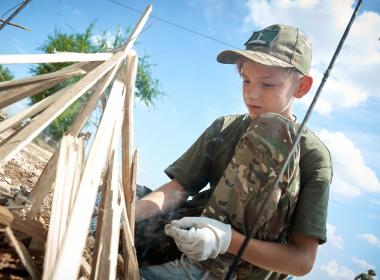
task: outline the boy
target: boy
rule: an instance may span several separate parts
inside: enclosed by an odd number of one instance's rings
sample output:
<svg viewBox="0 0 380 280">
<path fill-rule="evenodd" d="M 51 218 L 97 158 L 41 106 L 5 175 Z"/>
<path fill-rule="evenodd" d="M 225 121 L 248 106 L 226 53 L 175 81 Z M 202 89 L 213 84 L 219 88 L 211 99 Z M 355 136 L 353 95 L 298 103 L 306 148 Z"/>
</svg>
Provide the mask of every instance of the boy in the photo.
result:
<svg viewBox="0 0 380 280">
<path fill-rule="evenodd" d="M 331 155 L 321 141 L 309 130 L 304 131 L 301 141 L 276 189 L 272 189 L 272 184 L 295 138 L 298 126 L 292 114 L 292 102 L 294 98 L 301 98 L 310 90 L 313 80 L 308 74 L 311 62 L 311 47 L 306 37 L 297 28 L 281 25 L 273 25 L 253 34 L 246 44 L 246 50 L 225 51 L 218 55 L 217 60 L 222 63 L 236 64 L 243 81 L 243 100 L 248 110 L 248 115 L 227 116 L 217 119 L 200 137 L 185 154 L 165 170 L 172 180 L 139 201 L 136 206 L 136 221 L 142 220 L 166 212 L 183 204 L 191 194 L 197 201 L 197 193 L 210 182 L 208 200 L 200 217 L 184 217 L 165 226 L 165 233 L 173 238 L 178 248 L 183 254 L 180 260 L 157 266 L 143 267 L 140 271 L 144 279 L 223 279 L 228 268 L 239 249 L 250 226 L 255 222 L 258 230 L 253 233 L 234 276 L 238 279 L 284 279 L 288 274 L 300 276 L 309 273 L 314 263 L 318 245 L 326 242 L 326 222 L 329 185 L 332 177 Z M 263 213 L 258 210 L 266 202 Z"/>
</svg>

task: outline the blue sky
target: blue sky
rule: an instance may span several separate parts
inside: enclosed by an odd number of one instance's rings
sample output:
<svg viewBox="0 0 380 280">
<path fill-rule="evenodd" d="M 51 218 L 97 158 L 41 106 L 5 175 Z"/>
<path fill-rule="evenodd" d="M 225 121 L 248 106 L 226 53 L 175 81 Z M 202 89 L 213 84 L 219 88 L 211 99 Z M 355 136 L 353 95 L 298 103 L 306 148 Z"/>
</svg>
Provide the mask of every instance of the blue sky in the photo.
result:
<svg viewBox="0 0 380 280">
<path fill-rule="evenodd" d="M 318 257 L 313 271 L 303 279 L 353 279 L 354 275 L 369 268 L 380 269 L 380 150 L 377 146 L 380 141 L 380 92 L 377 84 L 380 71 L 380 0 L 365 0 L 363 6 L 323 92 L 309 125 L 331 150 L 335 166 L 333 183 L 331 187 L 328 220 L 328 243 L 320 247 Z M 229 47 L 217 42 L 184 31 L 154 19 L 149 19 L 147 29 L 140 35 L 136 49 L 139 55 L 150 55 L 154 64 L 153 75 L 159 79 L 165 96 L 158 100 L 154 108 L 146 108 L 140 101 L 135 104 L 135 143 L 140 151 L 138 182 L 154 188 L 168 181 L 163 170 L 184 152 L 213 120 L 221 115 L 245 113 L 240 91 L 241 81 L 233 66 L 217 64 L 215 55 Z M 294 107 L 295 114 L 302 119 L 321 76 L 325 70 L 353 10 L 354 0 L 288 0 L 268 1 L 262 0 L 240 1 L 214 0 L 154 1 L 119 1 L 142 11 L 149 3 L 153 3 L 153 15 L 208 35 L 241 48 L 254 30 L 275 23 L 296 25 L 311 38 L 313 45 L 313 62 L 311 74 L 315 77 L 315 85 L 307 98 L 297 101 Z M 106 0 L 87 1 L 49 0 L 33 0 L 13 21 L 29 28 L 32 33 L 9 27 L 0 31 L 0 54 L 39 53 L 38 47 L 55 28 L 69 32 L 74 31 L 83 32 L 90 22 L 96 20 L 94 36 L 108 29 L 110 38 L 119 25 L 123 28 L 133 26 L 139 18 L 139 14 Z M 29 76 L 28 65 L 8 66 L 17 77 Z M 0 13 L 4 12 L 16 4 L 13 0 L 1 0 Z"/>
</svg>

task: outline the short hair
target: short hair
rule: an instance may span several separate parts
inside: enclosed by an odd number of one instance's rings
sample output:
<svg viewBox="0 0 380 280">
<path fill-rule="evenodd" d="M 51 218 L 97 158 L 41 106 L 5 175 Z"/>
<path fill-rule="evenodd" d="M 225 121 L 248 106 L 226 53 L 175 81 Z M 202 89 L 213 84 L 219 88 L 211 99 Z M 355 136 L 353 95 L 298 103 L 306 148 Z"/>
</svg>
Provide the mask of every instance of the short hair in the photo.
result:
<svg viewBox="0 0 380 280">
<path fill-rule="evenodd" d="M 292 76 L 293 79 L 296 80 L 300 79 L 305 76 L 305 75 L 300 72 L 295 68 L 290 67 L 288 68 L 277 67 L 283 69 L 283 71 Z M 243 66 L 246 61 L 248 61 L 250 60 L 244 57 L 240 57 L 236 62 L 236 64 L 237 70 L 240 76 L 242 75 L 242 70 Z"/>
</svg>

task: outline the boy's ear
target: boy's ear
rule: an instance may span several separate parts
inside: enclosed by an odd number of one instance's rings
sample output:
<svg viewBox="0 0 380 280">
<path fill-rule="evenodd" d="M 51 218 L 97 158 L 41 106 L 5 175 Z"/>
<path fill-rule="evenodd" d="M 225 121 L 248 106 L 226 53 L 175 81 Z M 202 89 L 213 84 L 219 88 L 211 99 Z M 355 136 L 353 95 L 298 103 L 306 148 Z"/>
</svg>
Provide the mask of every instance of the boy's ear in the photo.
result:
<svg viewBox="0 0 380 280">
<path fill-rule="evenodd" d="M 301 98 L 309 92 L 311 88 L 313 83 L 313 79 L 311 76 L 305 75 L 305 76 L 301 78 L 297 89 L 293 96 L 296 98 Z"/>
</svg>

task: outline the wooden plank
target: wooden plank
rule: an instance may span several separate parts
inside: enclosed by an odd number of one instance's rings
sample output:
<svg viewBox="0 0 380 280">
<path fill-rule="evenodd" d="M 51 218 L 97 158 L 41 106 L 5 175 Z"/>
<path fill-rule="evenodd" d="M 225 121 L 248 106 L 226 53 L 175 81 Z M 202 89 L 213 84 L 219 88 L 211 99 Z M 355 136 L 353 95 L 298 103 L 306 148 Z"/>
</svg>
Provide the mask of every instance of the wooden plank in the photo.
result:
<svg viewBox="0 0 380 280">
<path fill-rule="evenodd" d="M 123 60 L 131 49 L 138 35 L 141 31 L 152 9 L 150 4 L 146 9 L 143 15 L 131 33 L 126 45 L 124 49 L 116 53 L 109 59 L 86 75 L 85 77 L 76 83 L 73 87 L 68 90 L 63 88 L 59 93 L 64 95 L 43 112 L 35 118 L 33 122 L 23 129 L 5 144 L 0 147 L 0 164 L 9 159 L 20 150 L 24 147 L 34 138 L 68 107 L 83 94 L 111 69 Z"/>
<path fill-rule="evenodd" d="M 91 267 L 90 265 L 84 257 L 82 257 L 81 261 L 81 265 L 85 273 L 85 274 L 90 275 L 91 273 Z M 88 279 L 87 277 L 84 279 Z"/>
<path fill-rule="evenodd" d="M 66 173 L 67 153 L 67 149 L 69 145 L 70 138 L 65 135 L 61 140 L 56 172 L 55 181 L 55 185 L 50 215 L 48 235 L 47 238 L 46 249 L 44 259 L 43 279 L 51 279 L 51 276 L 54 264 L 56 263 L 57 255 L 62 243 L 62 236 L 65 232 L 62 232 L 64 225 L 62 225 L 62 219 L 67 217 L 63 217 L 67 212 L 63 214 L 65 205 L 64 196 L 64 187 Z"/>
<path fill-rule="evenodd" d="M 25 85 L 31 84 L 42 81 L 45 81 L 58 78 L 68 78 L 74 76 L 82 75 L 86 74 L 93 69 L 99 65 L 99 62 L 88 62 L 86 63 L 79 63 L 73 64 L 54 72 L 31 77 L 24 78 L 15 80 L 0 82 L 0 92 L 1 92 L 17 87 Z"/>
<path fill-rule="evenodd" d="M 124 274 L 126 280 L 135 279 L 140 279 L 139 275 L 139 271 L 138 264 L 133 238 L 130 227 L 127 210 L 124 199 L 121 199 L 122 217 L 122 226 L 124 253 L 124 266 L 125 264 L 124 270 L 125 276 Z M 119 186 L 119 191 L 121 198 L 125 197 L 122 186 L 121 180 Z"/>
<path fill-rule="evenodd" d="M 71 153 L 70 156 L 68 164 L 71 169 L 67 175 L 68 179 L 71 179 L 70 183 L 72 184 L 72 189 L 70 193 L 69 202 L 69 209 L 68 216 L 70 216 L 73 208 L 78 191 L 82 174 L 83 169 L 84 157 L 84 137 L 79 137 L 81 138 L 73 138 L 77 140 L 75 141 L 74 141 L 72 149 L 75 151 L 75 154 Z"/>
<path fill-rule="evenodd" d="M 99 64 L 97 63 L 84 63 L 86 64 L 76 65 L 75 67 L 68 69 L 65 68 L 53 73 L 42 75 L 36 77 L 24 79 L 19 81 L 15 81 L 0 83 L 0 89 L 3 89 L 0 93 L 0 108 L 3 108 L 7 106 L 23 99 L 27 97 L 32 96 L 50 88 L 62 82 L 70 77 L 79 75 L 84 74 L 93 69 Z M 81 70 L 76 68 L 81 67 Z M 51 78 L 46 78 L 49 76 Z"/>
<path fill-rule="evenodd" d="M 50 105 L 56 100 L 59 98 L 59 94 L 54 94 L 45 98 L 39 102 L 29 107 L 15 115 L 11 117 L 0 122 L 0 134 L 8 129 L 13 127 L 21 123 L 22 121 L 35 116 L 35 115 L 39 113 Z"/>
<path fill-rule="evenodd" d="M 33 221 L 43 201 L 51 187 L 56 173 L 57 161 L 59 153 L 55 152 L 46 165 L 43 171 L 37 181 L 35 186 L 32 190 L 28 199 L 30 204 L 32 205 L 27 215 L 27 220 Z"/>
<path fill-rule="evenodd" d="M 18 241 L 10 227 L 5 227 L 5 232 L 7 236 L 11 241 L 22 263 L 30 275 L 33 280 L 36 279 L 40 279 L 40 275 L 38 271 L 34 265 L 31 257 L 24 245 L 20 242 Z"/>
<path fill-rule="evenodd" d="M 96 84 L 90 97 L 84 106 L 80 111 L 73 122 L 69 129 L 69 133 L 76 136 L 79 135 L 80 132 L 91 114 L 92 111 L 96 108 L 98 100 L 111 81 L 114 77 L 117 71 L 117 67 L 115 67 L 107 73 L 105 77 Z"/>
<path fill-rule="evenodd" d="M 110 53 L 86 53 L 64 52 L 56 52 L 58 53 L 53 53 L 45 54 L 47 53 L 39 54 L 24 54 L 0 55 L 0 64 L 23 64 L 46 63 L 51 63 L 76 62 L 99 61 L 104 61 L 110 58 L 114 54 Z"/>
<path fill-rule="evenodd" d="M 109 182 L 111 179 L 112 174 L 113 158 L 114 155 L 111 155 L 111 159 L 109 162 L 105 175 L 103 179 L 103 186 L 101 202 L 99 207 L 97 221 L 97 226 L 95 236 L 95 241 L 93 253 L 92 269 L 91 270 L 90 280 L 94 280 L 98 279 L 100 266 L 99 260 L 101 257 L 103 246 L 104 228 L 103 224 L 107 221 L 105 220 L 106 212 L 106 207 L 110 204 L 107 202 L 111 199 L 109 198 L 110 194 L 110 186 Z"/>
<path fill-rule="evenodd" d="M 14 218 L 12 213 L 6 207 L 2 206 L 0 206 L 0 224 L 1 224 L 5 226 L 10 226 Z"/>
<path fill-rule="evenodd" d="M 27 220 L 33 220 L 38 212 L 44 198 L 45 198 L 53 183 L 55 172 L 56 174 L 56 165 L 58 156 L 57 153 L 54 153 L 41 174 L 34 188 L 33 188 L 29 197 L 29 203 L 32 205 L 27 215 Z M 108 85 L 110 81 L 114 76 L 114 67 L 106 76 L 96 84 L 92 94 L 89 100 L 87 101 L 85 106 L 81 109 L 73 123 L 69 129 L 69 134 L 73 135 L 74 137 L 78 137 L 81 130 L 88 117 L 88 115 L 91 110 L 92 105 L 95 103 L 97 98 Z"/>
<path fill-rule="evenodd" d="M 138 156 L 138 149 L 136 149 L 133 156 L 132 165 L 131 170 L 132 168 L 131 187 L 131 195 L 130 200 L 131 198 L 130 204 L 131 214 L 129 218 L 133 240 L 134 240 L 135 222 L 135 214 L 136 194 L 136 182 L 137 176 Z"/>
<path fill-rule="evenodd" d="M 28 144 L 33 139 L 57 117 L 72 104 L 100 79 L 103 75 L 122 60 L 124 55 L 121 51 L 92 71 L 70 88 L 64 88 L 57 93 L 62 96 L 43 112 L 37 116 L 29 125 L 22 129 L 11 139 L 6 143 L 0 147 L 0 164 L 8 160 L 16 153 Z"/>
<path fill-rule="evenodd" d="M 71 208 L 76 195 L 81 171 L 83 151 L 83 139 L 78 138 L 68 135 L 67 135 L 62 138 L 57 165 L 54 193 L 50 221 L 49 230 L 44 261 L 44 270 L 43 279 L 51 279 L 51 275 L 57 259 L 60 250 L 62 245 L 67 226 L 67 220 L 69 219 L 71 212 Z"/>
<path fill-rule="evenodd" d="M 108 168 L 106 184 L 105 184 L 103 189 L 102 196 L 101 215 L 98 215 L 98 223 L 96 235 L 96 250 L 94 250 L 94 254 L 96 262 L 93 265 L 93 272 L 90 279 L 110 279 L 111 271 L 112 269 L 110 260 L 111 256 L 111 249 L 112 229 L 114 214 L 113 204 L 114 196 L 118 194 L 113 194 L 112 189 L 113 189 L 112 184 L 116 184 L 112 181 L 115 181 L 115 154 L 113 150 L 111 157 Z"/>
<path fill-rule="evenodd" d="M 56 85 L 64 81 L 66 79 L 64 78 L 56 78 L 51 80 L 36 82 L 36 83 L 24 85 L 20 87 L 11 89 L 5 92 L 2 92 L 0 96 L 0 109 L 1 109 L 12 104 L 21 100 L 27 97 L 35 95 Z"/>
<path fill-rule="evenodd" d="M 108 279 L 111 280 L 116 279 L 117 271 L 117 266 L 118 248 L 120 236 L 120 226 L 121 212 L 121 208 L 117 201 L 118 197 L 117 176 L 115 177 L 112 183 L 112 199 L 113 197 L 112 206 L 113 209 L 112 216 L 111 232 L 110 249 L 109 259 L 110 265 L 110 273 Z"/>
<path fill-rule="evenodd" d="M 32 237 L 33 238 L 40 242 L 44 242 L 47 234 L 46 230 L 39 224 L 32 222 L 23 220 L 22 218 L 16 215 L 13 215 L 6 207 L 2 206 L 0 206 L 0 223 L 6 226 L 10 226 L 15 230 L 22 233 Z"/>
<path fill-rule="evenodd" d="M 111 92 L 95 138 L 89 152 L 86 162 L 77 196 L 68 225 L 67 231 L 65 236 L 64 243 L 54 270 L 52 277 L 54 279 L 73 279 L 77 277 L 80 265 L 80 259 L 84 248 L 93 209 L 99 184 L 100 177 L 108 155 L 111 142 L 112 133 L 117 115 L 121 113 L 123 101 L 123 97 L 118 89 L 115 88 L 115 82 Z"/>
<path fill-rule="evenodd" d="M 131 219 L 131 203 L 133 195 L 132 196 L 131 181 L 131 170 L 133 138 L 133 110 L 135 82 L 136 78 L 138 59 L 137 61 L 137 56 L 131 56 L 127 58 L 124 74 L 124 79 L 126 86 L 126 97 L 124 107 L 124 114 L 122 132 L 122 177 L 123 189 L 125 196 L 125 204 L 126 204 L 129 222 L 132 226 Z"/>
</svg>

